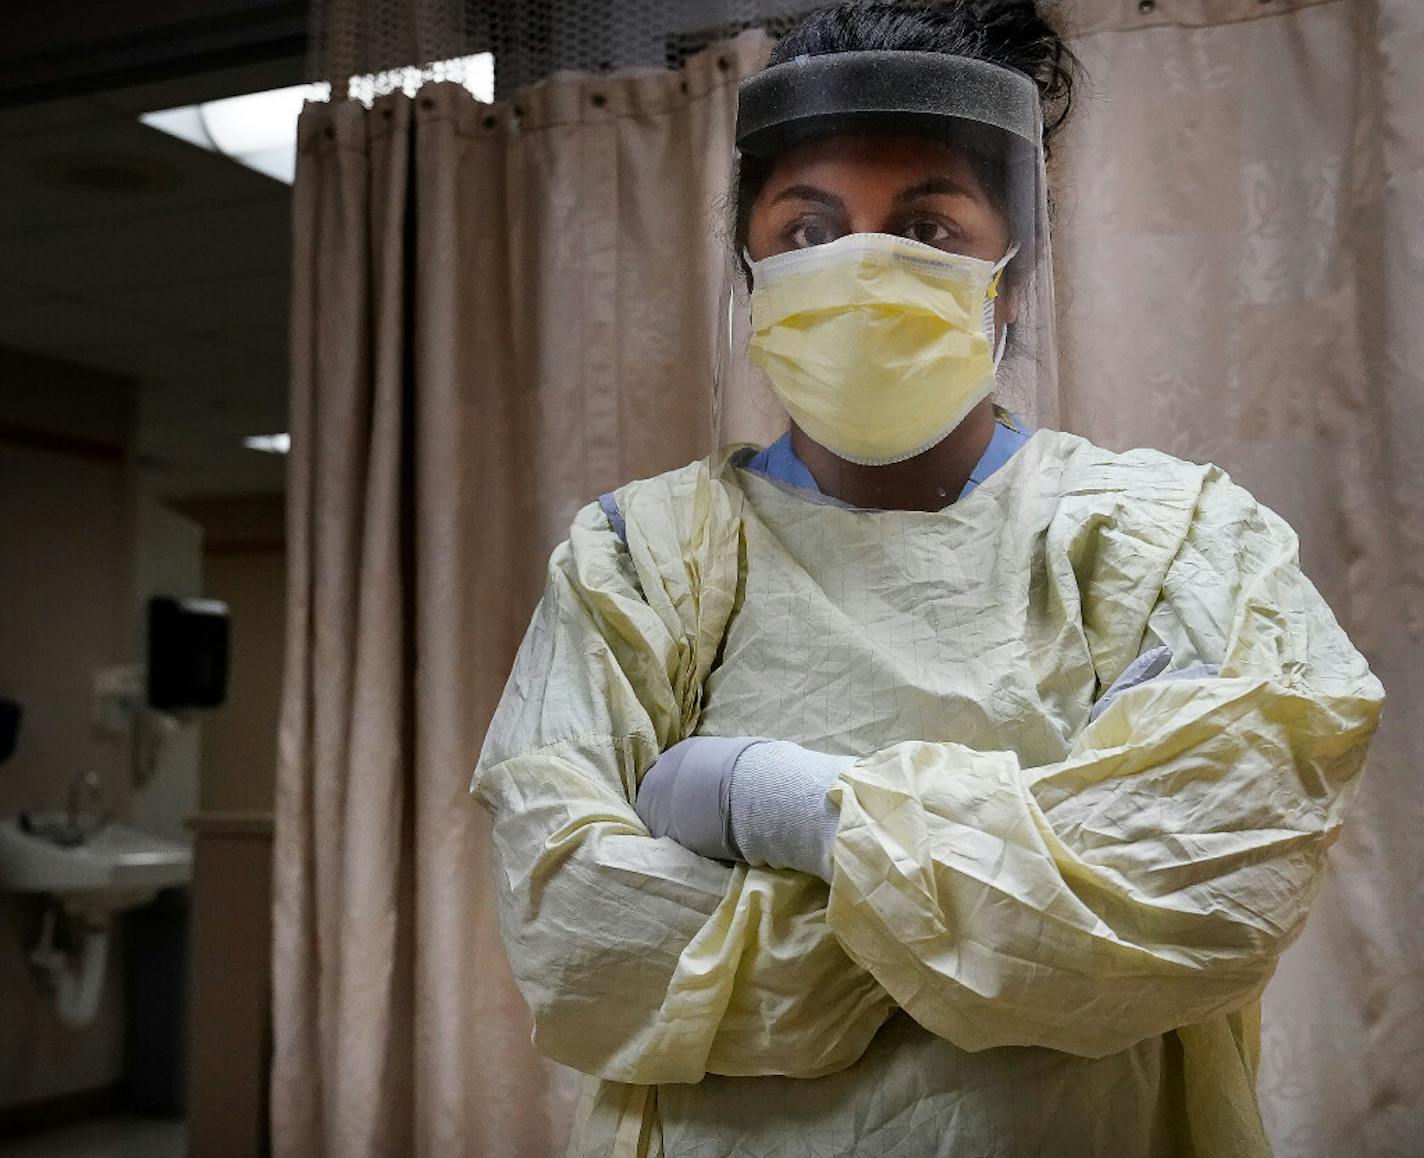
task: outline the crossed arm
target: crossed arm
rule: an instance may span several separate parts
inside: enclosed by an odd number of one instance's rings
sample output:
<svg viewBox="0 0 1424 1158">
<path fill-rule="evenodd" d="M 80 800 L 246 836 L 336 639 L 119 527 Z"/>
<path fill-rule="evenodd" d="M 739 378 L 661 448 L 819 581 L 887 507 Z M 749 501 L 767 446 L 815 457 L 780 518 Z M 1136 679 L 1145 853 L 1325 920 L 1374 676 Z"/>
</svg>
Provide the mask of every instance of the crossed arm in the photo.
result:
<svg viewBox="0 0 1424 1158">
<path fill-rule="evenodd" d="M 1383 696 L 1378 684 L 1297 566 L 1290 530 L 1225 482 L 1203 504 L 1162 591 L 1146 637 L 1221 666 L 1219 678 L 1153 682 L 1133 689 L 1083 731 L 1066 760 L 1024 769 L 1012 754 L 911 740 L 856 760 L 837 775 L 826 797 L 837 810 L 831 887 L 805 873 L 723 865 L 651 835 L 631 803 L 663 746 L 670 644 L 615 567 L 602 570 L 595 590 L 573 555 L 604 549 L 590 523 L 551 564 L 550 584 L 521 652 L 472 787 L 494 814 L 502 929 L 544 1053 L 582 1070 L 625 1082 L 697 1081 L 704 1073 L 817 1075 L 850 1065 L 896 1006 L 963 1049 L 1030 1043 L 1094 1057 L 1242 1005 L 1260 992 L 1282 950 L 1299 931 L 1355 783 Z"/>
</svg>

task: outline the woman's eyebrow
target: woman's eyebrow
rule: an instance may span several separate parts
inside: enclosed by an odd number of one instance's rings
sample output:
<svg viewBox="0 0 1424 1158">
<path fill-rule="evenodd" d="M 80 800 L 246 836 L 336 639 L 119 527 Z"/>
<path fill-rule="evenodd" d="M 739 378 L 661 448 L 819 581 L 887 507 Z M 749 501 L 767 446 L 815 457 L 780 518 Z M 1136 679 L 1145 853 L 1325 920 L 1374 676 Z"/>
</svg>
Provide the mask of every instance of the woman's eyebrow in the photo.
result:
<svg viewBox="0 0 1424 1158">
<path fill-rule="evenodd" d="M 773 197 L 772 205 L 785 200 L 807 200 L 819 203 L 837 211 L 844 212 L 845 205 L 842 199 L 831 193 L 811 185 L 802 184 L 788 187 Z"/>
<path fill-rule="evenodd" d="M 978 201 L 981 197 L 979 193 L 962 183 L 948 176 L 935 176 L 919 182 L 899 192 L 894 199 L 898 203 L 903 203 L 934 195 L 946 195 L 966 197 Z"/>
</svg>

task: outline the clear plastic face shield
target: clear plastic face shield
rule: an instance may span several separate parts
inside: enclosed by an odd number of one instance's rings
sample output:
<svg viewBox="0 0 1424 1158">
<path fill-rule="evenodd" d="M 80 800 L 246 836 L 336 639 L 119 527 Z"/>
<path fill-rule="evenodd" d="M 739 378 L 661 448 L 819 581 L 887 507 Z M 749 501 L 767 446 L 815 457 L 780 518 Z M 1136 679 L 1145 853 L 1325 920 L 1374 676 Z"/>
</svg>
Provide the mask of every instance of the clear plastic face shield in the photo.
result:
<svg viewBox="0 0 1424 1158">
<path fill-rule="evenodd" d="M 745 80 L 738 99 L 736 222 L 722 297 L 726 310 L 714 387 L 713 432 L 718 448 L 746 440 L 763 446 L 795 425 L 808 437 L 850 462 L 871 466 L 910 461 L 941 443 L 972 414 L 982 423 L 988 406 L 1028 427 L 1055 420 L 1057 394 L 1052 275 L 1039 103 L 1034 82 L 1019 73 L 972 59 L 935 53 L 876 51 L 798 57 Z"/>
</svg>

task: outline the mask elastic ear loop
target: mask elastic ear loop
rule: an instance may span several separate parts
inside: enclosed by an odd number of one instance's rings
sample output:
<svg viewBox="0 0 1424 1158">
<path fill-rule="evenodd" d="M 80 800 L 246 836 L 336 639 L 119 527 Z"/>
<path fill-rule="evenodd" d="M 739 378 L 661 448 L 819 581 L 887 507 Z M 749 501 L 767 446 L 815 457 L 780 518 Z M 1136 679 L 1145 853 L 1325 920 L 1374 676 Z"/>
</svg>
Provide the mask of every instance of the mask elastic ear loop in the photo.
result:
<svg viewBox="0 0 1424 1158">
<path fill-rule="evenodd" d="M 726 314 L 727 352 L 730 360 L 733 350 L 733 341 L 735 294 L 735 285 L 729 285 Z"/>
<path fill-rule="evenodd" d="M 992 364 L 995 371 L 997 371 L 1006 349 L 1008 330 L 1008 323 L 1005 324 L 1000 332 L 993 356 Z"/>
<path fill-rule="evenodd" d="M 991 278 L 987 293 L 989 300 L 993 300 L 997 295 L 999 283 L 1003 272 L 1008 264 L 1017 254 L 1019 250 L 1019 244 L 1015 243 L 1010 245 L 1004 256 L 992 266 Z"/>
<path fill-rule="evenodd" d="M 996 337 L 994 333 L 996 328 L 993 321 L 995 301 L 1004 269 L 1017 253 L 1019 248 L 1016 243 L 1010 246 L 1006 253 L 993 267 L 991 278 L 986 294 L 984 313 L 985 331 L 995 345 L 991 364 L 996 372 L 1005 352 L 1007 342 L 1008 322 Z"/>
</svg>

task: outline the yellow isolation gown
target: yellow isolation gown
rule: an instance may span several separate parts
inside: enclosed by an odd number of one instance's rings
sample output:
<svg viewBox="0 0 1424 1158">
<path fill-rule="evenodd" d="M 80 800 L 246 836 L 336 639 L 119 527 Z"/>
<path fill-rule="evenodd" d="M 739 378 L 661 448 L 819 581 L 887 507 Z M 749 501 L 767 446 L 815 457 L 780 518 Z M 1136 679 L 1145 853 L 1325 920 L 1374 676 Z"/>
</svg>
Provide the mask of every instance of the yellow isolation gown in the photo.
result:
<svg viewBox="0 0 1424 1158">
<path fill-rule="evenodd" d="M 969 496 L 938 512 L 872 511 L 829 505 L 731 464 L 717 478 L 706 461 L 620 488 L 626 546 L 596 503 L 582 510 L 549 564 L 548 582 L 481 752 L 471 791 L 492 812 L 502 933 L 543 1053 L 586 1074 L 570 1153 L 595 1156 L 991 1158 L 1268 1155 L 1254 1092 L 1260 992 L 1302 923 L 1355 788 L 1383 690 L 1298 565 L 1295 534 L 1219 470 L 1147 451 L 1113 454 L 1071 435 L 1042 430 Z M 632 806 L 639 780 L 666 747 L 692 734 L 769 736 L 859 757 L 830 790 L 841 811 L 831 886 L 801 873 L 714 862 L 648 833 Z M 1156 682 L 1126 692 L 1092 724 L 1089 707 L 1136 655 L 1160 643 L 1172 648 L 1175 665 L 1220 664 L 1220 678 Z"/>
</svg>

